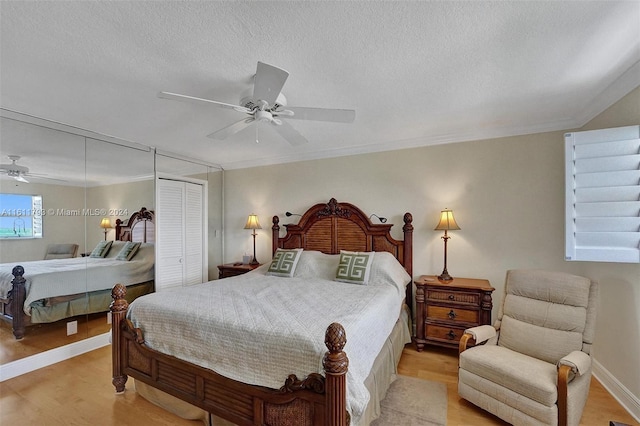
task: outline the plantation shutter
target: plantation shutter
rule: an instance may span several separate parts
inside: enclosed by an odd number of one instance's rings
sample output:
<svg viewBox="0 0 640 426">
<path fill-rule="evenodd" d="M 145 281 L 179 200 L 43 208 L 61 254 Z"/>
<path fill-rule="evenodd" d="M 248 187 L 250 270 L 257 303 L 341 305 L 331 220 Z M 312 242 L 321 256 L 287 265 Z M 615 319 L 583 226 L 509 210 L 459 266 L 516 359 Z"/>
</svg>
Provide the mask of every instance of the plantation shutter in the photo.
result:
<svg viewBox="0 0 640 426">
<path fill-rule="evenodd" d="M 566 179 L 565 236 L 565 260 L 640 263 L 640 125 L 616 128 L 572 133 L 565 134 L 565 175 Z"/>
</svg>

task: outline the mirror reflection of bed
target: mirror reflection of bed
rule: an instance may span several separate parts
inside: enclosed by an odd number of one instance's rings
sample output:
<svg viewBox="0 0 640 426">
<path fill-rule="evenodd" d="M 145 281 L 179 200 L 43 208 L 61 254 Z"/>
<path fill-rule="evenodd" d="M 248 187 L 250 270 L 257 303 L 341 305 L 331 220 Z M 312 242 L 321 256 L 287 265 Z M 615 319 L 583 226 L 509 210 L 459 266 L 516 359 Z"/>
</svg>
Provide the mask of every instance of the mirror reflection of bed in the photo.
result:
<svg viewBox="0 0 640 426">
<path fill-rule="evenodd" d="M 56 340 L 63 336 L 68 322 L 88 316 L 88 321 L 84 324 L 86 333 L 78 333 L 64 340 L 64 344 L 85 338 L 88 333 L 95 335 L 106 332 L 111 328 L 106 319 L 110 301 L 110 289 L 115 281 L 124 283 L 131 292 L 130 300 L 153 291 L 155 226 L 153 212 L 143 207 L 127 220 L 116 220 L 115 241 L 101 241 L 89 256 L 25 262 L 20 263 L 24 270 L 24 277 L 28 282 L 28 288 L 21 300 L 13 298 L 14 294 L 22 295 L 15 283 L 21 277 L 15 263 L 0 264 L 0 295 L 2 319 L 11 326 L 3 325 L 2 332 L 5 339 L 9 329 L 20 344 L 2 344 L 2 363 L 57 346 Z M 7 280 L 13 278 L 13 291 L 7 298 Z M 11 315 L 16 311 L 14 306 L 20 306 L 24 315 Z"/>
<path fill-rule="evenodd" d="M 21 155 L 19 163 L 29 168 L 29 173 L 45 177 L 27 179 L 29 183 L 19 182 L 4 174 L 0 174 L 0 193 L 41 195 L 43 209 L 59 212 L 43 217 L 43 238 L 0 239 L 0 263 L 10 263 L 14 266 L 28 260 L 43 260 L 48 244 L 79 244 L 77 257 L 92 251 L 98 242 L 106 237 L 100 225 L 102 214 L 67 214 L 66 211 L 101 210 L 118 210 L 115 214 L 107 214 L 113 227 L 118 218 L 125 221 L 142 206 L 154 210 L 154 152 L 150 148 L 109 136 L 0 108 L 0 132 L 2 139 L 0 146 L 0 163 L 8 163 L 7 155 Z M 42 352 L 103 335 L 108 328 L 106 313 L 77 316 L 77 333 L 67 336 L 66 321 L 40 326 L 30 326 L 24 340 L 16 340 L 8 323 L 0 320 L 0 367 L 14 360 L 22 361 L 20 365 L 32 365 L 29 355 L 44 355 L 40 359 L 51 359 Z M 107 239 L 115 241 L 115 228 L 108 228 Z M 77 345 L 55 353 L 65 353 Z M 59 329 L 51 331 L 53 325 Z M 46 331 L 50 336 L 42 337 Z"/>
</svg>

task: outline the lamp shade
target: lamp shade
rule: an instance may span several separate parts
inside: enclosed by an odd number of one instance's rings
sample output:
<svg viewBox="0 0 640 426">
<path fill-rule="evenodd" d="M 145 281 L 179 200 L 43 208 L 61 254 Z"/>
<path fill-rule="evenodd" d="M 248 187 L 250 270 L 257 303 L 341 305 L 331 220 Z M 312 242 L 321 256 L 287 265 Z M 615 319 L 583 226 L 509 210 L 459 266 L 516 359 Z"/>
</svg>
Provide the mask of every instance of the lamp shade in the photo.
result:
<svg viewBox="0 0 640 426">
<path fill-rule="evenodd" d="M 446 209 L 442 211 L 441 210 L 441 214 L 439 222 L 433 230 L 459 230 L 461 229 L 456 222 L 452 210 Z"/>
<path fill-rule="evenodd" d="M 101 228 L 106 229 L 112 228 L 110 221 L 111 220 L 107 217 L 106 217 L 101 220 L 100 225 Z"/>
<path fill-rule="evenodd" d="M 253 214 L 248 215 L 248 219 L 244 229 L 262 229 L 259 223 L 257 215 Z"/>
</svg>

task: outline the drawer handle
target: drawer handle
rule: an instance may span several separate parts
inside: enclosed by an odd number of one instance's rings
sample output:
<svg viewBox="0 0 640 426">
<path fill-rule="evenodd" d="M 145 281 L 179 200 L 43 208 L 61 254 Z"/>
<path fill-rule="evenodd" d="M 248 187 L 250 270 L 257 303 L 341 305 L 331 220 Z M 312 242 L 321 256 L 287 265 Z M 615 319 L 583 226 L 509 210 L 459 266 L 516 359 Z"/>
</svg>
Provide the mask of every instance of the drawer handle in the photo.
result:
<svg viewBox="0 0 640 426">
<path fill-rule="evenodd" d="M 451 294 L 449 296 L 448 294 L 448 299 L 450 300 L 454 300 L 454 296 L 455 295 Z"/>
<path fill-rule="evenodd" d="M 450 310 L 450 313 L 449 311 L 448 315 L 450 319 L 456 319 L 454 318 L 458 315 L 453 311 L 455 310 Z"/>
<path fill-rule="evenodd" d="M 446 335 L 449 340 L 454 340 L 456 337 L 455 332 L 454 334 L 453 330 L 450 330 Z"/>
</svg>

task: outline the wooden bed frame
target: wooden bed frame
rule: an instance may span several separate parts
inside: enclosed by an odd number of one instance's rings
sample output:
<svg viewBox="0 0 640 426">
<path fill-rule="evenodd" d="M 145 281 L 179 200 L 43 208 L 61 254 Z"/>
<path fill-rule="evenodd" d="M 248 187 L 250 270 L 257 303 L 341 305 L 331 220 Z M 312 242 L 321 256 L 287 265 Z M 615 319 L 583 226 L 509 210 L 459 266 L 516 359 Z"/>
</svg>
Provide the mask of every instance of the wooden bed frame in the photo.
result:
<svg viewBox="0 0 640 426">
<path fill-rule="evenodd" d="M 248 384 L 229 379 L 212 371 L 145 347 L 143 333 L 126 318 L 128 305 L 124 298 L 127 289 L 118 283 L 112 290 L 112 338 L 113 384 L 118 394 L 124 392 L 128 376 L 239 425 L 306 426 L 347 426 L 349 421 L 346 405 L 346 377 L 349 361 L 343 350 L 346 343 L 345 329 L 338 323 L 330 324 L 325 334 L 326 353 L 323 362 L 325 376 L 313 372 L 301 380 L 293 374 L 283 380 L 283 386 L 278 390 Z M 404 241 L 394 240 L 390 234 L 391 225 L 373 224 L 359 208 L 347 203 L 339 203 L 333 198 L 327 203 L 314 205 L 301 218 L 297 225 L 286 225 L 287 235 L 279 238 L 279 217 L 273 216 L 273 252 L 278 248 L 302 248 L 336 255 L 340 250 L 361 251 L 390 251 L 412 276 L 412 216 L 408 212 L 404 216 Z M 411 305 L 411 284 L 407 290 L 407 304 Z"/>
<path fill-rule="evenodd" d="M 0 299 L 2 312 L 0 312 L 0 318 L 11 324 L 13 333 L 16 339 L 19 340 L 23 338 L 27 326 L 32 325 L 30 316 L 26 315 L 23 310 L 26 294 L 24 273 L 24 269 L 21 265 L 17 265 L 12 270 L 13 279 L 11 288 L 6 299 Z M 142 207 L 141 210 L 133 213 L 126 223 L 117 218 L 116 223 L 116 233 L 115 237 L 116 241 L 131 241 L 148 242 L 153 243 L 155 238 L 154 217 L 154 212 Z"/>
</svg>

